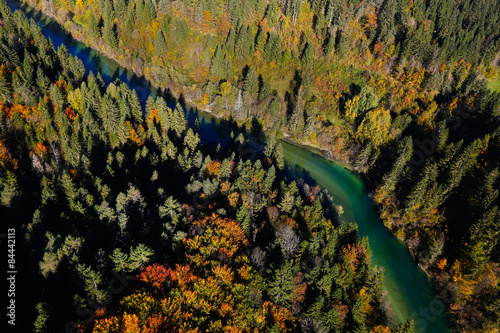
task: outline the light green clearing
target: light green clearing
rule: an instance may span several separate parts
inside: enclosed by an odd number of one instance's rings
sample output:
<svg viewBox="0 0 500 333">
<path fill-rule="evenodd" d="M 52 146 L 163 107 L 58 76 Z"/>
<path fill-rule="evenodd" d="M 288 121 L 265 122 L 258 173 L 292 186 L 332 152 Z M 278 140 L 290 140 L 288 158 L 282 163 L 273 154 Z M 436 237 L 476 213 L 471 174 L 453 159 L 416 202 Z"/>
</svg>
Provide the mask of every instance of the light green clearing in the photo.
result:
<svg viewBox="0 0 500 333">
<path fill-rule="evenodd" d="M 499 92 L 500 92 L 500 73 L 498 76 L 497 74 L 496 80 L 488 80 L 488 87 L 492 90 Z"/>
</svg>

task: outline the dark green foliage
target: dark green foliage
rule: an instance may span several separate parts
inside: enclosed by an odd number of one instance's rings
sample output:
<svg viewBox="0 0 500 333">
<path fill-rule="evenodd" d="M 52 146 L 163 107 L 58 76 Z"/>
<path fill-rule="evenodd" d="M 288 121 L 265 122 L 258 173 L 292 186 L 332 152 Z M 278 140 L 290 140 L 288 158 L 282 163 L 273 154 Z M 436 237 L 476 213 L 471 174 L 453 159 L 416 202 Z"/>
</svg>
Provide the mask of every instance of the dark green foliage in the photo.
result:
<svg viewBox="0 0 500 333">
<path fill-rule="evenodd" d="M 265 46 L 265 51 L 267 60 L 276 62 L 278 59 L 281 53 L 281 39 L 279 35 L 273 32 L 271 32 L 269 36 L 268 40 Z"/>
<path fill-rule="evenodd" d="M 224 55 L 222 49 L 218 46 L 217 48 L 212 59 L 210 67 L 210 72 L 211 76 L 213 76 L 215 80 L 219 80 L 222 79 L 225 75 Z"/>
<path fill-rule="evenodd" d="M 161 58 L 164 57 L 167 50 L 167 45 L 165 39 L 161 30 L 158 30 L 155 40 L 155 54 L 159 57 Z"/>
<path fill-rule="evenodd" d="M 259 90 L 259 82 L 256 70 L 253 66 L 252 68 L 250 68 L 245 78 L 244 85 L 244 90 L 252 94 L 256 94 Z"/>
<path fill-rule="evenodd" d="M 113 49 L 114 49 L 118 48 L 118 41 L 115 30 L 115 25 L 109 21 L 105 21 L 107 22 L 104 25 L 104 29 L 103 36 L 105 43 Z"/>
<path fill-rule="evenodd" d="M 302 60 L 302 65 L 304 69 L 309 69 L 312 67 L 314 59 L 314 52 L 313 48 L 312 43 L 308 42 L 306 46 L 302 55 L 301 62 Z"/>
</svg>

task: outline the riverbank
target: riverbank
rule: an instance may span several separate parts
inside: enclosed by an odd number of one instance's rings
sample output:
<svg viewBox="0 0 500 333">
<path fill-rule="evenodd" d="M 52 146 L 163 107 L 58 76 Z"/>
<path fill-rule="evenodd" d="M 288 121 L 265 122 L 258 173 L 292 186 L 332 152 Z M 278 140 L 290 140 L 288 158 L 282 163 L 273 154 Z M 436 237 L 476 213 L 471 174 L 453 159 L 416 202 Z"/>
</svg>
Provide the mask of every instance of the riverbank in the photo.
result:
<svg viewBox="0 0 500 333">
<path fill-rule="evenodd" d="M 167 83 L 143 71 L 131 58 L 131 56 L 125 53 L 118 53 L 102 43 L 98 41 L 92 40 L 79 29 L 79 25 L 69 20 L 66 20 L 67 16 L 50 8 L 40 8 L 40 2 L 37 3 L 32 0 L 21 0 L 21 2 L 55 20 L 71 37 L 117 63 L 121 66 L 132 72 L 137 76 L 143 78 L 157 89 L 165 91 L 169 95 L 176 100 L 184 100 L 187 104 L 187 106 L 209 114 L 214 117 L 225 120 L 230 120 L 227 116 L 213 111 L 209 103 L 200 102 L 205 91 L 199 87 L 185 86 L 169 78 L 183 75 L 178 72 L 172 67 L 168 67 L 169 73 L 165 73 L 169 76 Z M 267 127 L 262 127 L 266 136 L 273 137 L 310 150 L 318 154 L 327 160 L 338 164 L 352 172 L 356 172 L 353 167 L 352 163 L 349 159 L 336 157 L 332 150 L 322 147 L 318 144 L 307 140 L 302 140 L 295 137 L 286 132 L 282 129 L 278 129 Z M 244 130 L 248 121 L 244 122 L 239 121 L 237 125 Z M 275 135 L 279 133 L 282 135 Z"/>
</svg>

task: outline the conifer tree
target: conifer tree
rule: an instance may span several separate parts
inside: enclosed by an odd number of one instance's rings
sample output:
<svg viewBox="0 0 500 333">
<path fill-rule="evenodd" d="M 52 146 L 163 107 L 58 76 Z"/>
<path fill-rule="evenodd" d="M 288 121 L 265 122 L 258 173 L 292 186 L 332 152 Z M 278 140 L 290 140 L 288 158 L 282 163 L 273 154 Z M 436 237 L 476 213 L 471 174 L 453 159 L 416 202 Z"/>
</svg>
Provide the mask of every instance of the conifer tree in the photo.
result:
<svg viewBox="0 0 500 333">
<path fill-rule="evenodd" d="M 210 68 L 210 74 L 217 82 L 225 77 L 225 72 L 224 55 L 223 51 L 220 46 L 217 46 L 217 49 L 216 49 L 213 57 L 212 60 Z"/>
<path fill-rule="evenodd" d="M 146 25 L 150 24 L 156 17 L 156 11 L 153 5 L 151 0 L 146 0 L 144 8 L 144 11 L 142 16 L 143 20 L 143 24 Z"/>
<path fill-rule="evenodd" d="M 281 39 L 278 33 L 271 32 L 269 36 L 268 40 L 265 46 L 265 51 L 267 60 L 277 62 L 279 57 L 281 53 Z"/>
<path fill-rule="evenodd" d="M 270 27 L 274 27 L 277 23 L 278 7 L 276 0 L 271 0 L 267 8 L 265 17 L 267 20 L 268 24 Z"/>
<path fill-rule="evenodd" d="M 314 52 L 313 47 L 311 42 L 308 42 L 306 46 L 302 55 L 301 62 L 302 60 L 302 67 L 305 69 L 309 69 L 312 67 L 314 60 Z"/>
<path fill-rule="evenodd" d="M 253 38 L 250 36 L 253 36 L 252 32 L 252 28 L 250 26 L 246 27 L 243 25 L 241 25 L 236 36 L 235 49 L 235 54 L 240 60 L 244 60 L 248 57 L 251 45 L 253 44 Z"/>
<path fill-rule="evenodd" d="M 256 38 L 255 45 L 255 49 L 258 51 L 262 52 L 264 51 L 264 47 L 266 43 L 267 38 L 267 34 L 263 28 L 261 27 L 258 32 Z"/>
<path fill-rule="evenodd" d="M 293 112 L 289 122 L 289 130 L 293 133 L 297 134 L 301 134 L 304 126 L 304 104 L 305 102 L 303 98 L 304 89 L 303 85 L 298 89 L 297 98 Z"/>
<path fill-rule="evenodd" d="M 128 272 L 129 270 L 130 262 L 129 264 L 129 259 L 127 254 L 122 252 L 119 248 L 115 248 L 117 249 L 114 249 L 112 255 L 110 255 L 110 259 L 112 260 L 114 266 L 114 270 L 117 272 Z"/>
<path fill-rule="evenodd" d="M 252 66 L 249 70 L 246 76 L 244 83 L 244 90 L 252 94 L 256 94 L 259 90 L 259 82 L 257 73 L 255 67 Z"/>
<path fill-rule="evenodd" d="M 94 41 L 97 41 L 101 36 L 101 31 L 98 25 L 98 22 L 92 11 L 89 16 L 89 20 L 88 24 L 89 28 L 89 34 L 90 38 Z"/>
<path fill-rule="evenodd" d="M 399 144 L 398 151 L 398 156 L 390 172 L 385 175 L 382 180 L 382 185 L 378 191 L 380 194 L 381 198 L 385 198 L 390 195 L 391 195 L 394 190 L 396 185 L 402 177 L 405 167 L 410 160 L 412 156 L 413 152 L 413 142 L 411 138 L 407 137 Z"/>
<path fill-rule="evenodd" d="M 115 33 L 115 24 L 109 21 L 105 21 L 104 27 L 104 31 L 103 35 L 105 43 L 113 49 L 117 49 L 118 47 L 118 41 L 117 37 Z"/>
<path fill-rule="evenodd" d="M 148 247 L 141 243 L 137 245 L 137 246 L 133 248 L 131 247 L 129 259 L 130 260 L 129 267 L 131 271 L 143 268 L 151 259 L 151 258 L 154 254 L 154 252 Z"/>
<path fill-rule="evenodd" d="M 154 47 L 155 51 L 155 55 L 161 58 L 165 56 L 167 51 L 167 44 L 161 30 L 158 30 L 156 35 Z"/>
<path fill-rule="evenodd" d="M 274 151 L 274 156 L 276 163 L 276 167 L 277 165 L 278 169 L 283 170 L 284 168 L 285 161 L 284 160 L 284 155 L 283 148 L 281 143 L 279 143 Z"/>
</svg>

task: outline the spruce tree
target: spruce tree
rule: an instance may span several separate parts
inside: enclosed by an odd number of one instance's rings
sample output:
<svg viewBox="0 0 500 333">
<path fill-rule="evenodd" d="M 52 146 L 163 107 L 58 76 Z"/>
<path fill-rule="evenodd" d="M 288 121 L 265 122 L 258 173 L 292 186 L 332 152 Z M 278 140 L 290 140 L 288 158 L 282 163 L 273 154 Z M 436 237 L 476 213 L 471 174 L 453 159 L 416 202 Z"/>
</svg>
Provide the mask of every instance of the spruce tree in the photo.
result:
<svg viewBox="0 0 500 333">
<path fill-rule="evenodd" d="M 395 189 L 397 183 L 400 181 L 404 171 L 407 164 L 410 160 L 412 156 L 413 152 L 413 140 L 409 137 L 407 137 L 401 141 L 398 148 L 398 156 L 392 167 L 391 171 L 385 175 L 382 180 L 382 184 L 378 190 L 382 199 L 387 197 L 391 195 Z"/>
<path fill-rule="evenodd" d="M 143 15 L 143 24 L 146 25 L 150 24 L 156 17 L 156 12 L 151 0 L 147 0 L 145 3 Z"/>
<path fill-rule="evenodd" d="M 117 49 L 118 47 L 118 40 L 115 31 L 115 24 L 109 21 L 106 21 L 104 25 L 104 33 L 103 35 L 105 43 L 113 49 Z"/>
<path fill-rule="evenodd" d="M 264 47 L 267 39 L 267 34 L 263 28 L 261 27 L 258 32 L 256 38 L 255 45 L 255 49 L 258 51 L 262 52 L 264 51 Z"/>
<path fill-rule="evenodd" d="M 92 40 L 95 41 L 101 37 L 101 30 L 98 25 L 98 22 L 93 12 L 91 12 L 89 18 L 88 27 L 89 25 L 89 35 Z"/>
<path fill-rule="evenodd" d="M 217 81 L 218 81 L 225 77 L 225 72 L 224 55 L 223 51 L 220 46 L 218 46 L 213 56 L 210 68 L 210 74 L 216 82 Z"/>
<path fill-rule="evenodd" d="M 256 94 L 259 90 L 259 82 L 257 73 L 255 67 L 251 67 L 248 72 L 245 79 L 244 84 L 244 90 L 252 94 Z"/>
<path fill-rule="evenodd" d="M 161 30 L 158 30 L 156 35 L 154 47 L 155 51 L 155 55 L 161 58 L 162 58 L 166 55 L 167 49 L 167 45 L 165 39 Z"/>
<path fill-rule="evenodd" d="M 278 10 L 278 6 L 276 0 L 271 0 L 267 8 L 265 17 L 267 20 L 268 25 L 272 28 L 273 27 L 276 25 L 277 21 Z"/>
<path fill-rule="evenodd" d="M 314 58 L 314 52 L 313 47 L 311 42 L 308 42 L 306 46 L 302 55 L 301 61 L 302 63 L 302 67 L 305 69 L 309 69 L 313 66 Z"/>
<path fill-rule="evenodd" d="M 277 62 L 279 57 L 281 53 L 281 39 L 278 33 L 271 32 L 269 36 L 268 40 L 265 46 L 265 49 L 266 57 L 269 62 L 272 61 Z"/>
</svg>

